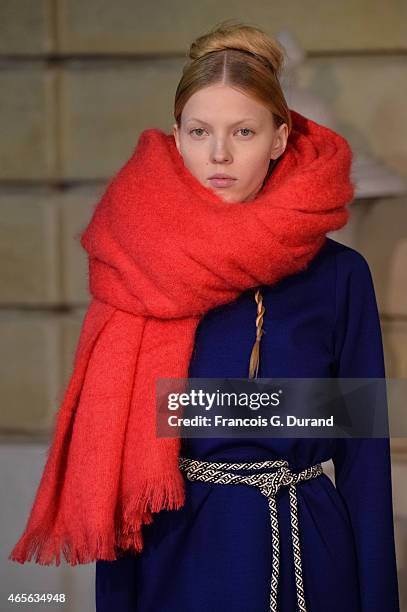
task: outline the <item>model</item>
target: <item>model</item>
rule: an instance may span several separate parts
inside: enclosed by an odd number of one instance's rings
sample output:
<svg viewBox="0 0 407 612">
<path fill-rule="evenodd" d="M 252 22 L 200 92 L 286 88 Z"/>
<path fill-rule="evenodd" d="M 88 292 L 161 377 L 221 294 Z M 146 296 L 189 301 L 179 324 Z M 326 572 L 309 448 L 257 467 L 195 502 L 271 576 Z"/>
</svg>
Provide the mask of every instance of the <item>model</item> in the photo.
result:
<svg viewBox="0 0 407 612">
<path fill-rule="evenodd" d="M 379 317 L 369 265 L 360 253 L 326 236 L 346 224 L 355 188 L 350 179 L 352 152 L 345 138 L 288 108 L 279 81 L 284 53 L 275 41 L 255 26 L 225 22 L 195 40 L 176 92 L 172 134 L 151 127 L 142 133 L 132 155 L 111 180 L 80 239 L 89 256 L 91 301 L 82 326 L 73 372 L 57 417 L 52 445 L 25 532 L 10 555 L 11 560 L 59 563 L 61 550 L 70 564 L 96 562 L 96 608 L 98 612 L 294 612 L 399 612 L 393 521 L 389 438 L 167 438 L 156 436 L 155 382 L 160 378 L 266 378 L 385 377 Z M 335 486 L 320 465 L 331 458 L 335 467 Z"/>
</svg>

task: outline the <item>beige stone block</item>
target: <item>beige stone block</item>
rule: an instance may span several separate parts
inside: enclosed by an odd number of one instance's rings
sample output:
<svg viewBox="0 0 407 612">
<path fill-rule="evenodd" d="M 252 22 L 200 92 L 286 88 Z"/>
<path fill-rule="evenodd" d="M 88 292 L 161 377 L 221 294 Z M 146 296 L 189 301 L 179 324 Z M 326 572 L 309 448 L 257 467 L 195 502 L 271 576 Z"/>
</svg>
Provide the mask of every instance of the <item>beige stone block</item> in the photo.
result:
<svg viewBox="0 0 407 612">
<path fill-rule="evenodd" d="M 397 197 L 357 202 L 356 206 L 361 210 L 360 220 L 355 233 L 355 246 L 368 260 L 374 281 L 379 308 L 382 315 L 394 318 L 407 316 L 407 197 Z"/>
<path fill-rule="evenodd" d="M 407 526 L 407 489 L 404 484 L 407 480 L 407 466 L 404 462 L 394 461 L 392 467 L 392 477 L 394 489 L 394 511 L 397 516 L 406 520 L 406 528 Z M 405 566 L 407 571 L 407 557 L 406 560 Z M 406 535 L 407 537 L 407 530 Z"/>
<path fill-rule="evenodd" d="M 3 439 L 7 436 L 47 436 L 55 425 L 55 417 L 61 405 L 68 384 L 74 370 L 74 360 L 81 328 L 86 311 L 86 307 L 74 309 L 67 314 L 8 312 L 0 313 L 0 353 L 2 365 L 0 372 L 0 386 L 2 390 L 2 409 L 0 413 L 0 435 Z"/>
<path fill-rule="evenodd" d="M 56 170 L 55 129 L 55 75 L 53 69 L 46 68 L 45 64 L 25 62 L 24 64 L 8 64 L 6 68 L 0 69 L 0 131 L 1 135 L 0 144 L 0 180 L 38 180 L 54 178 Z"/>
<path fill-rule="evenodd" d="M 0 316 L 0 349 L 2 366 L 0 370 L 0 385 L 2 392 L 2 398 L 0 414 L 0 429 L 3 433 L 28 432 L 36 434 L 46 431 L 50 426 L 55 407 L 59 400 L 60 378 L 60 348 L 61 344 L 58 317 L 51 314 L 19 312 L 11 313 L 2 312 Z"/>
<path fill-rule="evenodd" d="M 192 3 L 185 0 L 158 0 L 154 3 L 138 2 L 131 0 L 120 0 L 113 3 L 89 0 L 85 3 L 78 0 L 58 0 L 58 25 L 60 50 L 64 52 L 82 52 L 121 53 L 125 52 L 152 53 L 185 53 L 193 39 L 213 27 L 220 20 L 234 18 L 260 26 L 272 35 L 283 28 L 290 30 L 307 50 L 316 51 L 398 50 L 406 48 L 407 34 L 406 5 L 398 0 L 390 0 L 386 3 L 375 0 L 344 0 L 340 2 L 322 2 L 318 0 L 284 2 L 280 0 L 269 2 L 254 0 L 248 4 L 246 0 L 226 0 L 220 3 L 211 1 Z"/>
<path fill-rule="evenodd" d="M 407 417 L 405 409 L 405 393 L 407 374 L 407 325 L 406 321 L 385 319 L 381 323 L 387 379 L 398 379 L 388 381 L 389 420 L 391 439 L 391 447 L 394 458 L 399 461 L 407 462 Z"/>
<path fill-rule="evenodd" d="M 52 191 L 44 189 L 19 192 L 13 191 L 0 193 L 0 213 L 1 217 L 0 232 L 1 255 L 0 262 L 0 305 L 53 305 L 60 301 L 61 292 L 60 285 L 61 281 L 60 274 L 61 269 L 58 227 L 58 210 L 55 197 Z"/>
<path fill-rule="evenodd" d="M 360 229 L 363 225 L 366 212 L 366 204 L 370 204 L 371 200 L 361 199 L 354 199 L 348 206 L 349 217 L 346 225 L 339 229 L 328 233 L 327 235 L 337 241 L 354 249 L 358 249 L 358 238 L 360 233 Z"/>
<path fill-rule="evenodd" d="M 407 322 L 402 320 L 385 320 L 381 321 L 386 368 L 386 374 L 387 378 L 407 378 Z"/>
<path fill-rule="evenodd" d="M 405 436 L 403 437 L 395 437 L 391 439 L 391 446 L 392 454 L 395 460 L 396 461 L 404 466 L 404 469 L 407 470 L 407 437 Z M 407 492 L 404 490 L 404 497 L 407 498 Z"/>
<path fill-rule="evenodd" d="M 147 127 L 159 127 L 170 131 L 173 120 L 172 116 L 174 91 L 179 77 L 180 65 L 178 60 L 158 60 L 151 62 L 146 61 L 117 63 L 69 62 L 61 77 L 61 96 L 62 172 L 65 179 L 90 179 L 101 180 L 109 178 L 130 156 L 137 143 L 140 132 Z"/>
<path fill-rule="evenodd" d="M 328 105 L 338 120 L 339 130 L 350 142 L 355 152 L 361 151 L 377 158 L 402 175 L 407 177 L 407 106 L 405 102 L 407 95 L 407 74 L 405 58 L 401 55 L 382 55 L 375 56 L 311 58 L 298 69 L 297 83 L 299 87 L 307 89 Z"/>
<path fill-rule="evenodd" d="M 398 572 L 399 602 L 400 600 L 400 612 L 406 612 L 407 604 L 407 520 L 405 516 L 399 516 L 395 513 L 394 527 L 395 539 L 396 557 Z M 402 485 L 405 490 L 405 479 Z"/>
<path fill-rule="evenodd" d="M 53 48 L 53 8 L 54 0 L 1 0 L 0 5 L 0 54 L 27 55 L 50 52 Z"/>
<path fill-rule="evenodd" d="M 80 333 L 84 317 L 87 309 L 85 306 L 81 308 L 75 308 L 68 314 L 61 318 L 61 368 L 62 388 L 64 388 L 68 383 L 74 368 L 74 360 Z"/>
<path fill-rule="evenodd" d="M 88 257 L 87 253 L 80 244 L 80 235 L 89 222 L 93 211 L 106 188 L 105 184 L 96 187 L 92 186 L 73 188 L 64 193 L 60 198 L 61 210 L 61 221 L 63 261 L 63 301 L 72 305 L 88 304 L 90 297 L 88 285 Z"/>
</svg>

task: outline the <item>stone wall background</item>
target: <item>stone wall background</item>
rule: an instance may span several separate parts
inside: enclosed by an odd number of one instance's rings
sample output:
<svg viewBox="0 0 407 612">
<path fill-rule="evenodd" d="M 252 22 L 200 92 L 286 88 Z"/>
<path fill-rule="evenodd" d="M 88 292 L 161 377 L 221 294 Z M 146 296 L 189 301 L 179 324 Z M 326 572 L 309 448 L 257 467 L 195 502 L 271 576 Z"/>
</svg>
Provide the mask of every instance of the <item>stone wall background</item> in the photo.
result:
<svg viewBox="0 0 407 612">
<path fill-rule="evenodd" d="M 171 127 L 173 98 L 189 43 L 220 20 L 233 17 L 265 28 L 271 35 L 284 28 L 291 30 L 309 55 L 307 61 L 299 70 L 299 84 L 329 105 L 354 150 L 370 153 L 407 178 L 407 70 L 407 3 L 396 0 L 345 0 L 341 2 L 265 0 L 212 2 L 189 3 L 184 0 L 145 2 L 129 0 L 0 0 L 0 354 L 2 486 L 8 491 L 0 537 L 4 559 L 21 530 L 43 465 L 49 428 L 69 376 L 80 326 L 88 302 L 86 258 L 77 240 L 109 178 L 130 155 L 142 130 L 153 125 L 169 131 Z M 373 274 L 383 330 L 387 377 L 407 377 L 407 203 L 404 195 L 355 203 L 363 220 L 352 235 L 352 245 L 367 257 Z M 20 566 L 1 560 L 2 605 L 8 592 L 66 592 L 71 595 L 65 610 L 93 609 L 93 566 L 60 570 L 27 564 Z M 392 439 L 394 495 L 398 560 L 403 601 L 407 607 L 407 511 L 405 439 Z"/>
</svg>

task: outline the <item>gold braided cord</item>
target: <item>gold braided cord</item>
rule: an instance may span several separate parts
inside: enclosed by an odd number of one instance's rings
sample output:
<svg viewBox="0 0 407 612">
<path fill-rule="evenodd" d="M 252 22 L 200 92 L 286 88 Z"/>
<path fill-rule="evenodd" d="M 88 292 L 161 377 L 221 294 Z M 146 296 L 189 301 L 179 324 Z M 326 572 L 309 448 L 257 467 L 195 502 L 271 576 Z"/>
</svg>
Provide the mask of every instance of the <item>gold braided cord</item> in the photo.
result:
<svg viewBox="0 0 407 612">
<path fill-rule="evenodd" d="M 265 309 L 263 305 L 263 298 L 260 289 L 257 289 L 255 293 L 255 299 L 257 304 L 256 331 L 256 339 L 253 346 L 250 358 L 249 371 L 249 378 L 257 378 L 259 366 L 260 354 L 260 344 L 261 338 L 264 332 L 263 329 L 263 321 Z"/>
</svg>

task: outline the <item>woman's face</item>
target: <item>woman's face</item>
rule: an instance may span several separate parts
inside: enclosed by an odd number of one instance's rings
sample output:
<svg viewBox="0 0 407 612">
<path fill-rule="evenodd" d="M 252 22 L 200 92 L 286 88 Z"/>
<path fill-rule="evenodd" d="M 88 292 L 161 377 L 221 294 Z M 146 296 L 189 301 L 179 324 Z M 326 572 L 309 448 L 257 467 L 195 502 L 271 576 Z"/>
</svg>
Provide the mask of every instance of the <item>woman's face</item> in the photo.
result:
<svg viewBox="0 0 407 612">
<path fill-rule="evenodd" d="M 225 201 L 242 202 L 253 200 L 261 188 L 269 167 L 270 159 L 275 160 L 285 151 L 289 129 L 285 123 L 278 128 L 274 126 L 273 117 L 271 111 L 251 97 L 228 85 L 216 84 L 201 89 L 190 97 L 183 109 L 180 128 L 174 123 L 173 131 L 177 149 L 183 158 L 184 164 L 200 183 L 212 190 Z M 217 183 L 209 177 L 219 173 L 228 175 L 235 179 L 226 184 Z"/>
</svg>

